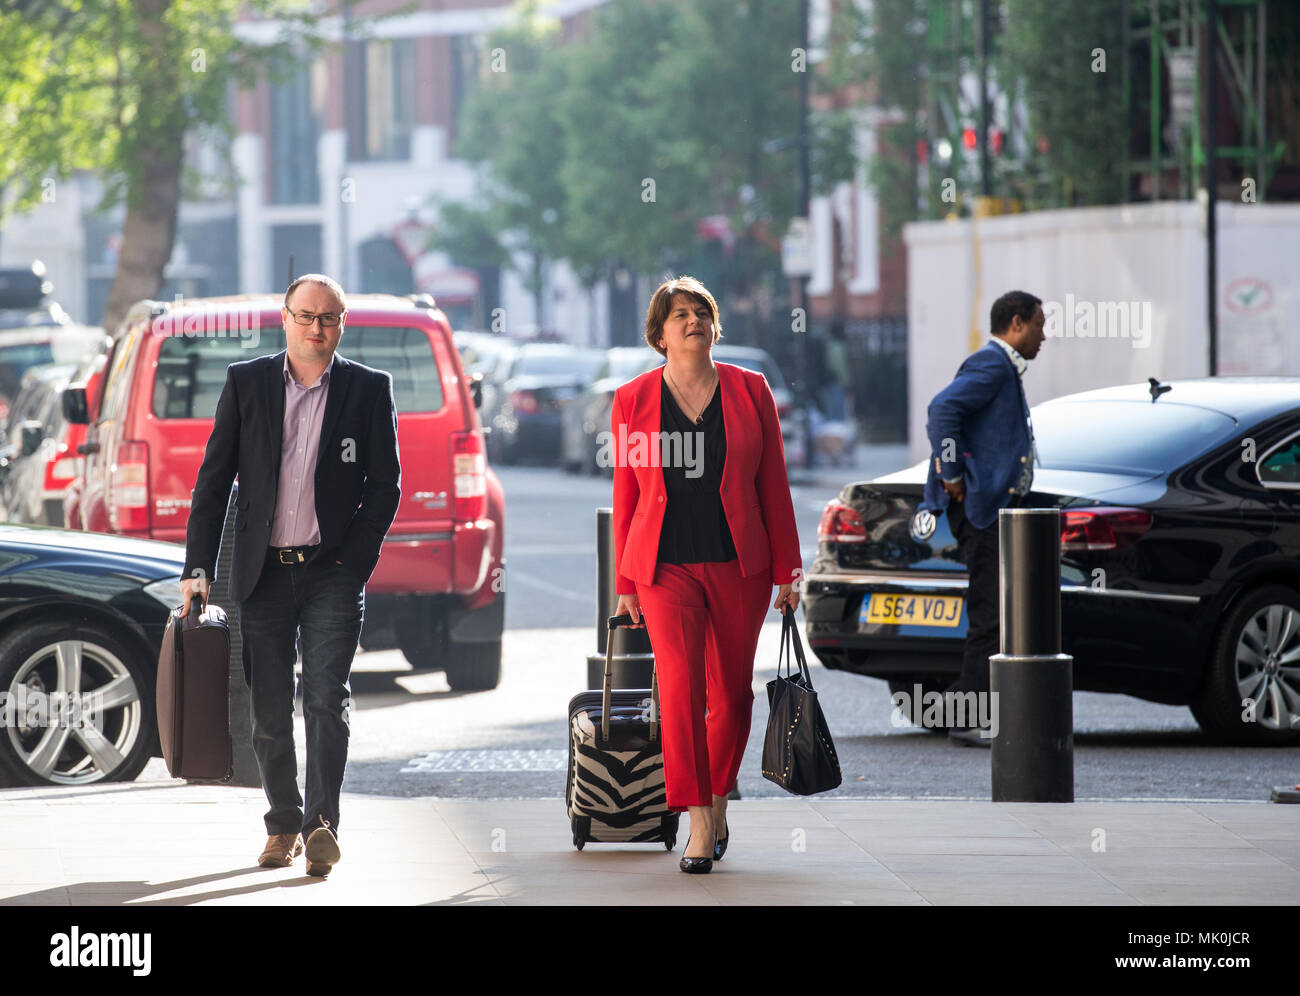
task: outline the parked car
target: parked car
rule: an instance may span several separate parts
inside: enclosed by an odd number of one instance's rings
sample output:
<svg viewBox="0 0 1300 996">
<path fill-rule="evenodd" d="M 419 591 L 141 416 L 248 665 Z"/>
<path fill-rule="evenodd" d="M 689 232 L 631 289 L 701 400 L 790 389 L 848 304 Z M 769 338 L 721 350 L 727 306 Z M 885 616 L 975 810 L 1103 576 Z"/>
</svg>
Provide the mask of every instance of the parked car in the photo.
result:
<svg viewBox="0 0 1300 996">
<path fill-rule="evenodd" d="M 78 363 L 88 354 L 97 349 L 104 334 L 102 329 L 70 324 L 0 330 L 0 421 L 8 420 L 9 410 L 21 387 L 23 375 L 31 368 L 38 365 Z"/>
<path fill-rule="evenodd" d="M 562 461 L 567 473 L 587 472 L 612 476 L 612 467 L 602 468 L 596 460 L 600 448 L 599 434 L 608 431 L 614 394 L 616 389 L 642 373 L 665 363 L 665 358 L 647 346 L 609 348 L 593 382 L 563 411 Z"/>
<path fill-rule="evenodd" d="M 1144 383 L 1068 395 L 1034 407 L 1032 416 L 1039 459 L 1028 503 L 1061 509 L 1061 649 L 1074 657 L 1075 689 L 1124 693 L 1157 702 L 1188 705 L 1203 730 L 1219 739 L 1248 744 L 1291 744 L 1300 740 L 1300 378 L 1218 378 L 1170 382 L 1164 394 Z M 909 469 L 865 483 L 848 484 L 825 508 L 818 531 L 818 553 L 805 585 L 807 642 L 826 666 L 884 679 L 896 690 L 942 690 L 957 676 L 966 628 L 966 572 L 946 517 L 917 512 L 927 473 L 925 460 Z"/>
<path fill-rule="evenodd" d="M 67 458 L 59 465 L 66 426 L 60 403 L 61 392 L 78 368 L 68 363 L 32 367 L 24 375 L 22 385 L 13 405 L 6 429 L 4 446 L 0 446 L 0 518 L 13 522 L 62 526 L 63 491 L 71 477 L 74 461 Z"/>
<path fill-rule="evenodd" d="M 793 410 L 794 398 L 779 367 L 773 358 L 766 350 L 756 347 L 729 345 L 725 343 L 720 343 L 712 348 L 712 356 L 715 361 L 724 362 L 762 373 L 767 380 L 772 392 L 778 415 L 783 421 L 783 430 L 788 436 L 789 430 L 784 428 L 784 422 Z"/>
<path fill-rule="evenodd" d="M 572 403 L 593 379 L 603 359 L 603 351 L 558 343 L 524 343 L 513 355 L 490 417 L 489 453 L 495 462 L 516 463 L 526 459 L 551 464 L 559 463 L 562 447 L 562 418 L 565 408 Z"/>
<path fill-rule="evenodd" d="M 81 498 L 85 461 L 84 449 L 87 427 L 86 423 L 69 421 L 65 416 L 64 439 L 49 472 L 54 487 L 63 482 L 62 515 L 61 524 L 70 529 L 82 529 Z M 78 388 L 83 393 L 90 411 L 96 411 L 103 384 L 106 363 L 112 344 L 112 339 L 104 335 L 100 350 L 88 356 L 71 380 L 70 386 Z"/>
<path fill-rule="evenodd" d="M 0 689 L 4 694 L 4 729 L 0 733 L 0 780 L 22 784 L 79 785 L 136 778 L 151 756 L 159 755 L 154 698 L 157 659 L 169 610 L 181 603 L 179 580 L 184 565 L 183 548 L 171 544 L 104 536 L 87 545 L 85 534 L 59 529 L 0 524 Z"/>
<path fill-rule="evenodd" d="M 467 375 L 478 378 L 480 397 L 480 417 L 486 432 L 490 433 L 491 417 L 500 407 L 501 390 L 512 359 L 521 344 L 505 336 L 488 333 L 455 332 L 454 339 Z"/>
<path fill-rule="evenodd" d="M 465 375 L 444 316 L 426 299 L 350 294 L 349 315 L 339 352 L 351 359 L 393 374 L 402 470 L 402 499 L 367 590 L 366 619 L 360 642 L 366 650 L 399 647 L 415 668 L 445 670 L 449 685 L 458 690 L 493 688 L 498 683 L 504 618 L 503 495 L 499 480 L 488 466 L 472 385 Z M 259 296 L 189 301 L 179 307 L 159 301 L 136 304 L 113 341 L 102 398 L 92 413 L 84 390 L 69 387 L 64 396 L 70 420 L 90 423 L 81 498 L 85 529 L 184 543 L 191 495 L 229 363 L 280 351 L 285 345 L 278 298 Z"/>
<path fill-rule="evenodd" d="M 30 266 L 0 268 L 0 329 L 27 329 L 41 327 L 61 327 L 71 324 L 70 318 L 60 305 L 46 297 L 54 290 L 51 282 L 47 279 L 44 264 L 35 260 Z"/>
</svg>

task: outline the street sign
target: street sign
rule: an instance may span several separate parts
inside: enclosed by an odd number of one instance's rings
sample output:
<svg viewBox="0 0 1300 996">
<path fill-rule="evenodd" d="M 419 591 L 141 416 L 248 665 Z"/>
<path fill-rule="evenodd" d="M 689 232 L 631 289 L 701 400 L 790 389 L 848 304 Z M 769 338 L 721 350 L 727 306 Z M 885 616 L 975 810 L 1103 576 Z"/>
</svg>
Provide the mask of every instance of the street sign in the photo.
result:
<svg viewBox="0 0 1300 996">
<path fill-rule="evenodd" d="M 811 231 L 809 219 L 805 217 L 796 217 L 791 219 L 788 231 L 781 243 L 782 267 L 785 275 L 792 278 L 807 277 L 812 274 L 811 245 Z"/>
</svg>

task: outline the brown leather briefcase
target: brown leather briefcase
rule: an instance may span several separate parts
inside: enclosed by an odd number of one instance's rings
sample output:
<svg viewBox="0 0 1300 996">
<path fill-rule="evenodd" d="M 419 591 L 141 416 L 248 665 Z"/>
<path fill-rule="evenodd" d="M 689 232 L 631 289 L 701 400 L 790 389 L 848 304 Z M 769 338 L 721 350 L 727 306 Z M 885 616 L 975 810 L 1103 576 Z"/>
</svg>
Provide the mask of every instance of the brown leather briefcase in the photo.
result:
<svg viewBox="0 0 1300 996">
<path fill-rule="evenodd" d="M 197 595 L 191 600 L 190 613 L 183 617 L 179 606 L 169 616 L 159 657 L 156 692 L 158 728 L 163 756 L 171 776 L 189 779 L 228 780 L 233 772 L 228 698 L 230 637 L 226 613 L 218 606 L 206 603 Z"/>
</svg>

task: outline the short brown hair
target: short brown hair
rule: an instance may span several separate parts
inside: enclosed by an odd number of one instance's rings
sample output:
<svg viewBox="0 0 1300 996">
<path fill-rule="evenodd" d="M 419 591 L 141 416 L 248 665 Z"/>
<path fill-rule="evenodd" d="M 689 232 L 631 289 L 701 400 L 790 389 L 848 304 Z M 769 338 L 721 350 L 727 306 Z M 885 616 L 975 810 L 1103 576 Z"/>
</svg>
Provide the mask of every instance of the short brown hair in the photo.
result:
<svg viewBox="0 0 1300 996">
<path fill-rule="evenodd" d="M 314 283 L 325 287 L 333 292 L 338 298 L 343 310 L 346 310 L 346 297 L 342 286 L 332 278 L 326 275 L 317 273 L 309 273 L 301 276 L 292 281 L 285 293 L 284 306 L 287 308 L 293 292 L 303 283 Z"/>
<path fill-rule="evenodd" d="M 701 282 L 691 276 L 684 275 L 663 282 L 655 291 L 647 311 L 645 330 L 645 341 L 661 355 L 667 355 L 662 345 L 663 325 L 671 310 L 673 298 L 677 295 L 685 295 L 707 306 L 710 310 L 714 327 L 714 345 L 722 338 L 722 327 L 718 308 L 715 298 Z"/>
</svg>

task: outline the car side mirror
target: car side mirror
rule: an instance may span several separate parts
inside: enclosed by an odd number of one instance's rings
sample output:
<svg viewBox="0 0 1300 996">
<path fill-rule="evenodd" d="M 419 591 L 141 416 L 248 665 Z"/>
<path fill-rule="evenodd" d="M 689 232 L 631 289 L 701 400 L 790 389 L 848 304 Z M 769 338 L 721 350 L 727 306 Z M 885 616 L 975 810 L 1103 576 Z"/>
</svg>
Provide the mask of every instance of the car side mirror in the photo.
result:
<svg viewBox="0 0 1300 996">
<path fill-rule="evenodd" d="M 87 395 L 85 384 L 65 387 L 61 393 L 61 401 L 62 411 L 65 419 L 69 424 L 86 425 L 90 422 Z"/>
<path fill-rule="evenodd" d="M 20 449 L 23 456 L 30 456 L 38 451 L 44 439 L 44 425 L 38 420 L 27 420 L 22 423 L 20 428 L 21 436 L 21 445 Z"/>
<path fill-rule="evenodd" d="M 483 400 L 482 388 L 483 380 L 483 373 L 477 372 L 470 376 L 470 389 L 475 408 L 477 409 L 481 408 Z"/>
</svg>

